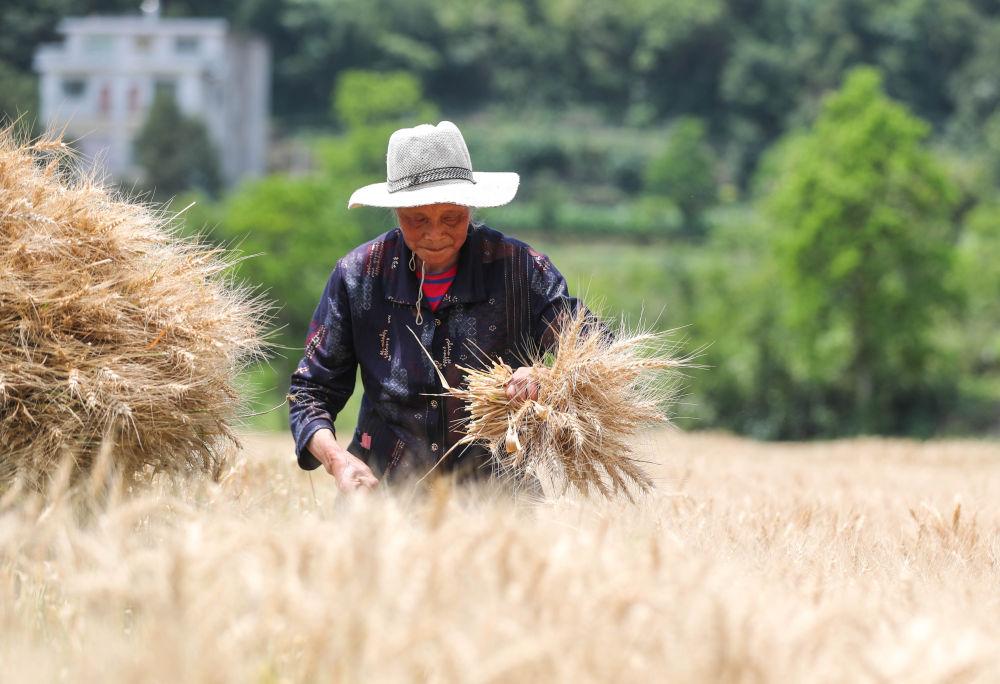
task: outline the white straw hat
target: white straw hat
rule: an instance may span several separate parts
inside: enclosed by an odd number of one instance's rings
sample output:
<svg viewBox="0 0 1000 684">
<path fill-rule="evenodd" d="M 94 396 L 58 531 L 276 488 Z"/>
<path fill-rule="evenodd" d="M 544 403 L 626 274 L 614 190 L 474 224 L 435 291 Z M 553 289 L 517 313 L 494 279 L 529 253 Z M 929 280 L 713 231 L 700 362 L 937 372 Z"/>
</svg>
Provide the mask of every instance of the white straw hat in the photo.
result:
<svg viewBox="0 0 1000 684">
<path fill-rule="evenodd" d="M 347 206 L 408 207 L 439 203 L 450 203 L 473 207 L 494 207 L 506 204 L 514 198 L 519 184 L 519 174 L 506 172 L 474 172 L 466 143 L 459 129 L 452 122 L 442 121 L 436 126 L 425 124 L 395 131 L 389 138 L 387 156 L 387 182 L 364 186 L 352 194 Z"/>
</svg>

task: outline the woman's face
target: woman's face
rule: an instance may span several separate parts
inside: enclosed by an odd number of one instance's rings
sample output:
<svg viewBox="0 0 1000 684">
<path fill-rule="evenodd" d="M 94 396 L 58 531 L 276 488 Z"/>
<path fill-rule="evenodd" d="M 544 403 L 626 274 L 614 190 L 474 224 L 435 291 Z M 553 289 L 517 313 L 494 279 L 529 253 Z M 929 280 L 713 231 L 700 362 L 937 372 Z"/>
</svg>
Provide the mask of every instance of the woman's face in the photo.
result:
<svg viewBox="0 0 1000 684">
<path fill-rule="evenodd" d="M 470 219 L 470 208 L 453 204 L 432 204 L 407 208 L 397 208 L 396 213 L 405 243 L 426 266 L 428 271 L 437 272 L 448 269 L 457 262 L 458 254 L 466 239 L 468 226 Z"/>
</svg>

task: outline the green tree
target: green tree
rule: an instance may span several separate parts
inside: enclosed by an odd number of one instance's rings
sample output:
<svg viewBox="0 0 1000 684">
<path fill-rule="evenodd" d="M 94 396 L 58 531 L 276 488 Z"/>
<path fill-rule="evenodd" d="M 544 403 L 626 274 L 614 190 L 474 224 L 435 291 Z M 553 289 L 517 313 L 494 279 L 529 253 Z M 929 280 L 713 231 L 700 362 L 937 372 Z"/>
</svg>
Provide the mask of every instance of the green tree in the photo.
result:
<svg viewBox="0 0 1000 684">
<path fill-rule="evenodd" d="M 0 14 L 0 60 L 25 73 L 29 73 L 34 52 L 39 43 L 53 41 L 58 38 L 56 30 L 59 21 L 64 17 L 92 14 L 117 14 L 122 12 L 135 11 L 138 5 L 134 0 L 4 0 L 3 10 Z"/>
<path fill-rule="evenodd" d="M 988 120 L 995 116 L 1000 106 L 1000 71 L 996 68 L 1000 57 L 1000 21 L 995 20 L 986 23 L 975 32 L 975 50 L 972 56 L 952 77 L 950 84 L 950 92 L 956 103 L 956 111 L 950 126 L 952 137 L 964 144 L 973 148 L 981 144 Z"/>
<path fill-rule="evenodd" d="M 221 203 L 202 202 L 186 216 L 186 232 L 204 232 L 213 242 L 235 250 L 244 257 L 239 261 L 235 274 L 238 280 L 258 289 L 275 305 L 270 336 L 274 348 L 267 363 L 255 368 L 245 379 L 255 396 L 254 410 L 264 411 L 280 404 L 287 390 L 290 376 L 300 356 L 309 321 L 331 271 L 337 260 L 361 241 L 360 213 L 346 211 L 346 198 L 353 187 L 351 179 L 331 179 L 321 175 L 302 177 L 274 175 L 244 183 Z M 285 423 L 280 413 L 261 416 L 258 425 L 281 429 Z M 179 198 L 176 204 L 180 205 L 188 198 Z"/>
<path fill-rule="evenodd" d="M 356 212 L 346 211 L 347 183 L 332 181 L 324 177 L 296 177 L 274 175 L 262 179 L 245 183 L 223 203 L 222 221 L 215 233 L 215 238 L 234 244 L 249 257 L 239 264 L 239 275 L 248 282 L 262 286 L 281 307 L 277 315 L 278 328 L 284 328 L 283 339 L 299 346 L 314 308 L 336 261 L 360 242 L 361 233 Z"/>
<path fill-rule="evenodd" d="M 787 305 L 775 322 L 785 340 L 784 360 L 794 392 L 839 429 L 879 432 L 905 430 L 927 402 L 935 402 L 939 360 L 932 333 L 942 314 L 958 300 L 948 285 L 954 254 L 950 221 L 955 193 L 943 171 L 924 144 L 930 127 L 884 94 L 879 73 L 866 67 L 851 71 L 842 89 L 827 99 L 812 129 L 788 137 L 762 179 L 762 208 L 776 230 L 774 243 Z"/>
<path fill-rule="evenodd" d="M 685 232 L 691 235 L 700 235 L 703 231 L 702 215 L 705 209 L 715 204 L 718 195 L 714 175 L 715 160 L 706 138 L 706 130 L 702 121 L 685 117 L 674 125 L 668 137 L 666 145 L 661 153 L 650 161 L 645 173 L 645 187 L 648 193 L 669 198 L 680 210 L 684 218 Z"/>
<path fill-rule="evenodd" d="M 1000 372 L 1000 300 L 997 296 L 1000 288 L 1000 203 L 993 201 L 981 204 L 968 213 L 958 247 L 960 283 L 968 298 L 968 303 L 963 318 L 963 324 L 958 330 L 968 372 L 974 376 L 981 376 L 987 373 L 997 376 Z"/>
<path fill-rule="evenodd" d="M 721 426 L 762 439 L 801 437 L 808 433 L 804 426 L 815 424 L 815 418 L 805 414 L 802 393 L 790 381 L 786 358 L 787 337 L 777 323 L 788 293 L 774 286 L 778 279 L 778 264 L 770 244 L 770 227 L 761 215 L 748 207 L 737 207 L 713 216 L 713 226 L 705 244 L 698 246 L 688 263 L 691 286 L 685 297 L 691 301 L 689 318 L 679 323 L 690 324 L 693 341 L 689 349 L 703 348 L 701 361 L 708 368 L 691 387 L 696 394 L 694 405 L 702 424 Z"/>
<path fill-rule="evenodd" d="M 183 115 L 170 93 L 162 92 L 156 95 L 145 122 L 135 140 L 136 159 L 145 172 L 145 183 L 157 198 L 168 198 L 190 189 L 196 189 L 212 195 L 217 194 L 221 186 L 217 158 L 206 129 L 200 121 Z"/>
<path fill-rule="evenodd" d="M 37 93 L 36 80 L 31 74 L 23 73 L 0 61 L 0 127 L 16 121 L 26 130 L 30 132 L 36 125 L 37 117 Z"/>
<path fill-rule="evenodd" d="M 342 141 L 349 161 L 349 168 L 341 170 L 374 180 L 385 175 L 385 145 L 391 133 L 398 128 L 419 123 L 436 123 L 438 109 L 425 99 L 421 84 L 415 76 L 403 71 L 380 72 L 363 70 L 349 70 L 342 73 L 331 96 L 332 113 L 345 129 L 345 136 Z"/>
<path fill-rule="evenodd" d="M 388 123 L 394 124 L 403 120 L 426 119 L 436 114 L 436 109 L 425 100 L 420 81 L 410 73 L 402 71 L 381 72 L 362 70 L 349 70 L 341 73 L 332 96 L 332 111 L 336 118 L 349 130 Z"/>
</svg>

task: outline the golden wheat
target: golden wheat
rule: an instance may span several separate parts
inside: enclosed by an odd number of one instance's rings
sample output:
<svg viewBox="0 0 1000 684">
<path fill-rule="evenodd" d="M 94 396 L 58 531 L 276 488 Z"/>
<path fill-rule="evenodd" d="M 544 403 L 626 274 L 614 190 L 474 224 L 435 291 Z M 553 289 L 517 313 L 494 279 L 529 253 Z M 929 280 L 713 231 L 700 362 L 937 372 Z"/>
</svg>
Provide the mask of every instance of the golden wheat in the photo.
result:
<svg viewBox="0 0 1000 684">
<path fill-rule="evenodd" d="M 249 451 L 217 484 L 207 480 L 157 481 L 152 489 L 129 492 L 92 479 L 90 494 L 59 488 L 48 497 L 9 493 L 0 503 L 0 662 L 5 681 L 32 682 L 524 682 L 708 682 L 991 682 L 1000 679 L 1000 450 L 996 443 L 863 440 L 806 445 L 765 445 L 723 436 L 672 433 L 649 437 L 647 448 L 666 464 L 650 471 L 658 486 L 635 504 L 574 493 L 542 504 L 474 488 L 452 491 L 441 481 L 423 495 L 396 488 L 360 498 L 338 500 L 331 477 L 307 474 L 295 469 L 287 437 L 248 438 Z"/>
<path fill-rule="evenodd" d="M 515 370 L 501 359 L 480 358 L 480 366 L 461 367 L 466 381 L 459 387 L 449 387 L 442 374 L 439 379 L 449 393 L 465 402 L 469 415 L 463 426 L 465 436 L 455 447 L 476 443 L 484 445 L 492 455 L 502 476 L 518 483 L 537 478 L 549 492 L 571 486 L 586 496 L 592 487 L 608 498 L 619 493 L 632 497 L 632 488 L 647 492 L 652 485 L 637 457 L 637 438 L 641 430 L 669 423 L 668 414 L 678 394 L 681 369 L 692 367 L 692 357 L 675 355 L 676 348 L 669 343 L 669 333 L 630 329 L 622 322 L 613 334 L 582 307 L 574 314 L 557 321 L 553 354 L 538 351 L 525 361 L 537 386 L 537 399 L 510 401 L 505 390 Z"/>
<path fill-rule="evenodd" d="M 226 278 L 230 263 L 222 251 L 177 237 L 169 214 L 116 196 L 93 178 L 79 173 L 62 142 L 53 138 L 23 143 L 8 129 L 0 131 L 0 467 L 0 489 L 18 477 L 37 489 L 55 475 L 59 462 L 71 462 L 75 474 L 89 471 L 104 444 L 114 444 L 112 466 L 130 475 L 150 470 L 218 472 L 239 401 L 234 382 L 239 370 L 259 356 L 266 309 L 262 302 Z"/>
</svg>

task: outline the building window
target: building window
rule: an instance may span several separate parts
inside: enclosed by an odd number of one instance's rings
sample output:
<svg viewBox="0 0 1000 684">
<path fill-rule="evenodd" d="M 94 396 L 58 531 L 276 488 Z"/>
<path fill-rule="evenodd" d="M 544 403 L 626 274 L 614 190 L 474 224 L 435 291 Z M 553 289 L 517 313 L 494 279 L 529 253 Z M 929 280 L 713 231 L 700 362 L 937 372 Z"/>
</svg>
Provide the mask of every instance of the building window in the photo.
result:
<svg viewBox="0 0 1000 684">
<path fill-rule="evenodd" d="M 62 92 L 65 97 L 70 98 L 79 98 L 85 95 L 87 84 L 85 79 L 81 78 L 67 78 L 62 80 Z"/>
<path fill-rule="evenodd" d="M 84 35 L 83 46 L 85 52 L 89 54 L 108 54 L 112 52 L 114 47 L 114 36 L 105 34 Z"/>
<path fill-rule="evenodd" d="M 127 105 L 129 113 L 134 113 L 139 110 L 141 103 L 141 95 L 139 86 L 135 83 L 132 83 L 129 88 L 127 96 Z"/>
<path fill-rule="evenodd" d="M 112 94 L 110 85 L 106 84 L 101 87 L 99 93 L 98 104 L 98 108 L 101 114 L 106 117 L 111 114 L 112 106 Z"/>
<path fill-rule="evenodd" d="M 175 39 L 175 51 L 180 54 L 194 54 L 198 52 L 200 42 L 198 37 L 188 36 L 180 36 Z"/>
</svg>

